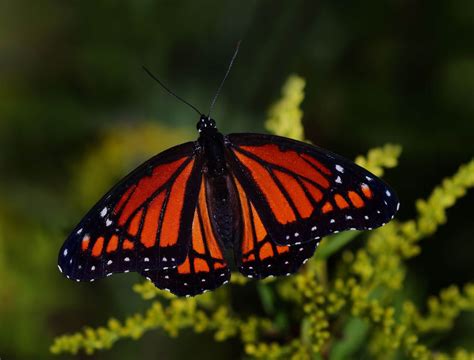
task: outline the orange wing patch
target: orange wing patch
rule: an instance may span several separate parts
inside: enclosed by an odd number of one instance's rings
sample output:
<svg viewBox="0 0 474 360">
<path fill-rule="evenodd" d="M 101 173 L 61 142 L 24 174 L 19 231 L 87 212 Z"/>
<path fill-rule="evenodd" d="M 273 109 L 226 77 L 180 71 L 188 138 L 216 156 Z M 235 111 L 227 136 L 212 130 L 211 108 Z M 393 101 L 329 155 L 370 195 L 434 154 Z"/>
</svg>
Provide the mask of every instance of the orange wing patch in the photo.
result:
<svg viewBox="0 0 474 360">
<path fill-rule="evenodd" d="M 156 242 L 158 227 L 162 208 L 165 197 L 165 193 L 163 192 L 154 199 L 150 204 L 147 211 L 144 222 L 140 240 L 143 245 L 148 248 L 153 247 Z"/>
<path fill-rule="evenodd" d="M 176 172 L 179 166 L 183 164 L 186 158 L 182 158 L 170 163 L 161 165 L 155 168 L 150 176 L 142 178 L 137 184 L 129 189 L 122 197 L 119 201 L 115 210 L 118 211 L 121 209 L 119 220 L 119 225 L 123 226 L 134 211 L 138 208 L 158 189 L 171 179 L 172 175 Z"/>
<path fill-rule="evenodd" d="M 175 245 L 178 239 L 178 231 L 180 224 L 181 214 L 184 204 L 184 199 L 185 191 L 192 169 L 195 160 L 191 160 L 176 179 L 170 191 L 169 197 L 173 201 L 168 202 L 165 210 L 160 237 L 160 246 L 163 247 Z"/>
<path fill-rule="evenodd" d="M 348 194 L 348 196 L 351 202 L 356 208 L 360 208 L 365 206 L 365 204 L 363 200 L 357 193 L 353 191 L 349 191 Z"/>
<path fill-rule="evenodd" d="M 104 237 L 99 237 L 94 244 L 93 248 L 92 249 L 92 256 L 97 257 L 101 255 L 103 249 L 104 241 Z"/>
<path fill-rule="evenodd" d="M 187 257 L 183 263 L 177 267 L 178 274 L 205 273 L 227 267 L 223 257 L 222 251 L 214 232 L 207 207 L 205 182 L 204 177 L 201 182 L 201 186 L 198 197 L 198 204 L 195 210 L 192 226 L 191 239 L 191 247 Z"/>
<path fill-rule="evenodd" d="M 313 180 L 321 186 L 328 189 L 330 185 L 328 179 L 321 173 L 330 174 L 332 173 L 320 163 L 313 159 L 309 158 L 311 163 L 315 166 L 309 165 L 305 156 L 304 158 L 294 151 L 282 151 L 277 145 L 272 144 L 257 146 L 241 146 L 242 149 L 250 152 L 268 163 L 280 166 L 286 168 L 290 163 L 292 171 L 293 171 L 299 175 Z"/>
<path fill-rule="evenodd" d="M 110 239 L 107 245 L 106 252 L 109 253 L 116 251 L 118 247 L 118 243 L 119 239 L 118 235 L 114 234 Z"/>
<path fill-rule="evenodd" d="M 255 261 L 257 256 L 259 260 L 261 260 L 290 251 L 288 246 L 280 246 L 272 244 L 267 236 L 267 232 L 254 206 L 249 201 L 240 183 L 234 178 L 239 197 L 239 202 L 240 202 L 243 226 L 243 234 L 241 243 L 242 259 L 243 262 Z"/>
<path fill-rule="evenodd" d="M 131 241 L 127 239 L 126 238 L 123 242 L 122 247 L 124 250 L 133 250 L 134 248 L 134 243 Z"/>
<path fill-rule="evenodd" d="M 329 202 L 327 202 L 323 205 L 322 210 L 322 211 L 324 214 L 329 212 L 332 211 L 333 211 L 333 207 L 331 203 Z"/>
<path fill-rule="evenodd" d="M 89 235 L 85 235 L 82 240 L 81 245 L 82 250 L 85 251 L 87 250 L 90 242 L 90 237 Z"/>
<path fill-rule="evenodd" d="M 334 199 L 336 204 L 340 209 L 344 209 L 349 207 L 349 205 L 345 199 L 344 198 L 344 197 L 339 194 L 335 194 L 337 195 L 334 195 Z"/>
<path fill-rule="evenodd" d="M 296 179 L 291 176 L 280 171 L 275 171 L 276 176 L 283 186 L 291 198 L 299 213 L 302 218 L 308 218 L 312 213 L 314 209 L 310 201 L 306 195 L 303 189 Z"/>
<path fill-rule="evenodd" d="M 286 199 L 271 176 L 265 168 L 256 161 L 238 152 L 234 152 L 239 159 L 250 171 L 255 182 L 256 182 L 263 193 L 270 206 L 273 213 L 277 219 L 277 221 L 283 224 L 296 221 L 296 216 L 287 200 Z"/>
<path fill-rule="evenodd" d="M 140 225 L 143 213 L 143 209 L 141 209 L 133 218 L 130 224 L 129 228 L 129 232 L 132 236 L 136 236 L 138 232 Z"/>
<path fill-rule="evenodd" d="M 361 189 L 364 195 L 367 199 L 371 199 L 373 196 L 373 194 L 370 188 L 367 184 L 363 183 L 362 185 L 361 183 Z"/>
</svg>

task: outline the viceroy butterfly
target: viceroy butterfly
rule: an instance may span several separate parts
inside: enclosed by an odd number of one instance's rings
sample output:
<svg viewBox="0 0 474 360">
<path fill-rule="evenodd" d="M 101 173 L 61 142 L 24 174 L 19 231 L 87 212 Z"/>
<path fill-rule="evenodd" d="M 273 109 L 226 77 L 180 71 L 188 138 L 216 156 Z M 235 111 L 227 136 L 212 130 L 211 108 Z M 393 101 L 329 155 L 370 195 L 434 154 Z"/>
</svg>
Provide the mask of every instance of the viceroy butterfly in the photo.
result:
<svg viewBox="0 0 474 360">
<path fill-rule="evenodd" d="M 312 256 L 322 237 L 345 230 L 369 230 L 383 225 L 393 218 L 399 207 L 397 196 L 391 188 L 373 174 L 340 156 L 318 147 L 279 136 L 256 134 L 237 134 L 223 135 L 217 130 L 215 121 L 209 116 L 201 115 L 197 127 L 200 135 L 197 141 L 178 145 L 153 157 L 133 171 L 108 192 L 87 214 L 68 237 L 59 253 L 58 267 L 65 276 L 76 281 L 91 281 L 120 272 L 138 272 L 154 283 L 158 288 L 166 289 L 179 296 L 192 296 L 219 287 L 230 280 L 230 260 L 225 254 L 226 249 L 233 251 L 235 263 L 239 271 L 248 277 L 259 279 L 271 276 L 288 275 L 295 272 Z"/>
</svg>

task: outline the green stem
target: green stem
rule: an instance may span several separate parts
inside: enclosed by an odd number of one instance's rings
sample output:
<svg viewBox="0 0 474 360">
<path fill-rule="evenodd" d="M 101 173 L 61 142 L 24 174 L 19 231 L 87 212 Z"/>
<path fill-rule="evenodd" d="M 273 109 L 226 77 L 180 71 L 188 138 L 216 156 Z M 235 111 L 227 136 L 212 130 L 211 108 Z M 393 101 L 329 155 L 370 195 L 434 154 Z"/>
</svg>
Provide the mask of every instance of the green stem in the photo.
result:
<svg viewBox="0 0 474 360">
<path fill-rule="evenodd" d="M 357 231 L 346 231 L 348 232 L 343 232 L 339 234 L 328 237 L 330 238 L 325 238 L 323 242 L 316 252 L 315 258 L 319 260 L 325 260 L 348 244 L 350 242 L 361 233 Z"/>
</svg>

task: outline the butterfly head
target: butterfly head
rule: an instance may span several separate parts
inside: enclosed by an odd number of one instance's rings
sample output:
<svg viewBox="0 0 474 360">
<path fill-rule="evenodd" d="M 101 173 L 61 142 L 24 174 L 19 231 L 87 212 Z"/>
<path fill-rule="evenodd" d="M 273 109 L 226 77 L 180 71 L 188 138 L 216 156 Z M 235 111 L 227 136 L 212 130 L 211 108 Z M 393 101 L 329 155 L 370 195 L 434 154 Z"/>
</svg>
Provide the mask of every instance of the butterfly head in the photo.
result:
<svg viewBox="0 0 474 360">
<path fill-rule="evenodd" d="M 200 119 L 197 124 L 196 127 L 200 134 L 201 133 L 205 131 L 214 130 L 216 130 L 217 129 L 215 120 L 206 115 L 201 115 Z"/>
</svg>

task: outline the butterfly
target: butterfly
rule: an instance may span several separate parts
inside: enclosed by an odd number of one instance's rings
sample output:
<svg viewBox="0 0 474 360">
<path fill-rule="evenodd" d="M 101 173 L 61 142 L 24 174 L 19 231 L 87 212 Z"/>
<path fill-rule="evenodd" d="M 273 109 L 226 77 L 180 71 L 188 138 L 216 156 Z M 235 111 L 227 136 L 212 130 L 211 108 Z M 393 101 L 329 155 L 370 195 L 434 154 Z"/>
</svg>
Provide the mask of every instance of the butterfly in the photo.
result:
<svg viewBox="0 0 474 360">
<path fill-rule="evenodd" d="M 245 133 L 223 135 L 217 130 L 215 120 L 202 114 L 196 128 L 200 134 L 198 140 L 176 146 L 153 157 L 133 171 L 108 192 L 87 214 L 75 228 L 60 250 L 58 266 L 61 272 L 71 279 L 78 281 L 91 281 L 117 273 L 131 271 L 140 273 L 161 289 L 166 289 L 179 296 L 193 296 L 228 283 L 233 260 L 241 273 L 250 278 L 261 279 L 270 276 L 288 275 L 295 272 L 312 256 L 322 237 L 345 230 L 369 230 L 383 225 L 392 219 L 399 208 L 399 203 L 395 192 L 379 178 L 345 158 L 318 147 L 279 136 Z"/>
<path fill-rule="evenodd" d="M 224 135 L 217 130 L 216 123 L 209 115 L 238 52 L 238 44 L 226 73 L 212 101 L 208 115 L 204 115 L 195 107 L 174 93 L 144 67 L 144 70 L 168 92 L 198 112 L 200 116 L 197 126 L 200 135 L 197 141 L 185 143 L 169 149 L 148 160 L 115 185 L 85 216 L 66 239 L 58 254 L 58 268 L 67 278 L 78 281 L 92 281 L 117 273 L 138 272 L 156 285 L 179 296 L 193 296 L 219 287 L 229 281 L 233 267 L 249 278 L 260 279 L 271 276 L 289 275 L 297 271 L 314 253 L 322 237 L 345 230 L 369 230 L 384 225 L 394 217 L 400 205 L 395 192 L 379 178 L 345 158 L 318 147 L 279 136 L 247 133 Z"/>
</svg>

